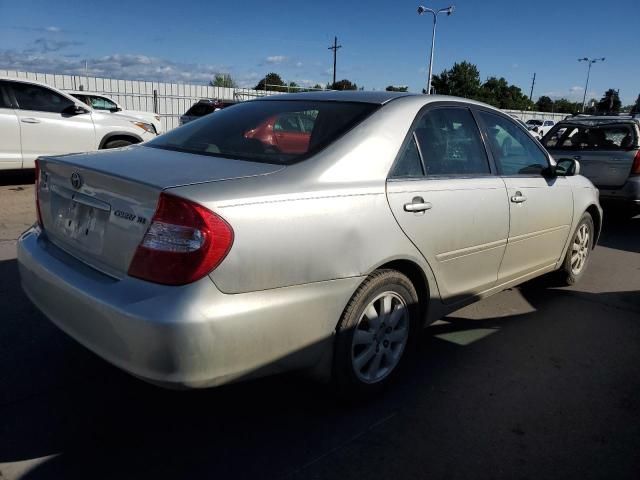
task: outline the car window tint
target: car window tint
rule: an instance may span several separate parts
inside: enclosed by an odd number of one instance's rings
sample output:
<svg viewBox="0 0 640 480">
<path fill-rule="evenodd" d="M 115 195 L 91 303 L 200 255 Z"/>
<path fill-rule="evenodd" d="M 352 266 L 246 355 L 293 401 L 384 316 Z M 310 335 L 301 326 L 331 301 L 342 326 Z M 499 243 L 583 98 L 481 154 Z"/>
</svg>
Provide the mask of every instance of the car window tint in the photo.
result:
<svg viewBox="0 0 640 480">
<path fill-rule="evenodd" d="M 357 102 L 341 102 L 302 100 L 270 100 L 266 99 L 239 103 L 230 108 L 223 109 L 197 122 L 189 123 L 145 144 L 150 147 L 243 160 L 248 160 L 289 165 L 295 163 L 324 148 L 370 115 L 380 105 Z M 274 136 L 274 119 L 287 119 L 281 122 L 293 131 L 282 131 Z M 299 119 L 307 116 L 307 126 L 302 129 Z"/>
<path fill-rule="evenodd" d="M 298 119 L 298 115 L 283 115 L 278 117 L 274 125 L 274 131 L 293 132 L 302 132 L 302 129 Z"/>
<path fill-rule="evenodd" d="M 0 83 L 0 108 L 12 108 L 5 90 L 4 85 L 3 83 Z"/>
<path fill-rule="evenodd" d="M 584 150 L 595 151 L 608 151 L 625 150 L 630 148 L 636 144 L 634 131 L 630 125 L 559 125 L 548 134 L 543 143 L 545 147 L 556 149 L 574 151 Z"/>
<path fill-rule="evenodd" d="M 47 112 L 60 113 L 67 108 L 73 105 L 73 102 L 65 97 L 47 88 L 27 83 L 16 82 L 11 85 L 20 109 Z"/>
<path fill-rule="evenodd" d="M 533 139 L 514 122 L 499 115 L 481 111 L 480 114 L 487 128 L 489 144 L 494 157 L 500 168 L 503 175 L 534 174 L 541 174 L 542 170 L 548 167 L 548 160 L 543 151 L 538 147 Z"/>
<path fill-rule="evenodd" d="M 203 116 L 213 112 L 215 107 L 209 105 L 205 103 L 195 103 L 184 115 L 193 116 Z"/>
<path fill-rule="evenodd" d="M 465 108 L 439 108 L 427 112 L 420 120 L 414 131 L 423 158 L 427 176 L 442 175 L 457 175 L 490 174 L 490 169 L 486 153 L 475 121 L 470 111 Z"/>
<path fill-rule="evenodd" d="M 395 165 L 390 175 L 392 177 L 418 177 L 423 176 L 424 173 L 420 156 L 415 139 L 415 135 L 412 136 L 409 142 L 403 150 Z"/>
<path fill-rule="evenodd" d="M 94 109 L 99 110 L 109 110 L 117 108 L 116 104 L 110 100 L 103 97 L 95 96 L 87 96 L 90 100 L 90 104 Z"/>
</svg>

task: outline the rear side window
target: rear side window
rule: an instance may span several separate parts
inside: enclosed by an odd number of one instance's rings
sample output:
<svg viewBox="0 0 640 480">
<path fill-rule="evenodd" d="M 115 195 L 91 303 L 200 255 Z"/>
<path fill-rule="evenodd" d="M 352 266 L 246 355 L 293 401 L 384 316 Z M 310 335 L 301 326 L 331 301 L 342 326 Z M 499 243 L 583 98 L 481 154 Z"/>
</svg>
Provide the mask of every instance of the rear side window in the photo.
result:
<svg viewBox="0 0 640 480">
<path fill-rule="evenodd" d="M 392 170 L 390 176 L 395 178 L 410 177 L 420 177 L 424 175 L 420 154 L 418 150 L 415 137 L 415 133 L 413 133 L 408 143 L 402 152 Z"/>
<path fill-rule="evenodd" d="M 215 109 L 215 107 L 206 103 L 195 103 L 184 115 L 191 116 L 203 116 L 213 112 Z"/>
<path fill-rule="evenodd" d="M 613 125 L 591 125 L 559 124 L 544 138 L 543 143 L 546 148 L 561 150 L 577 151 L 581 150 L 598 151 L 607 151 L 626 150 L 636 145 L 636 140 L 634 130 L 630 125 L 623 124 Z"/>
<path fill-rule="evenodd" d="M 60 94 L 42 86 L 18 82 L 13 82 L 11 86 L 17 101 L 18 105 L 21 110 L 30 110 L 57 113 L 61 113 L 67 108 L 73 105 L 73 102 Z"/>
<path fill-rule="evenodd" d="M 230 108 L 223 109 L 197 122 L 189 123 L 147 143 L 150 147 L 230 158 L 289 165 L 303 159 L 327 146 L 363 120 L 380 106 L 366 103 L 347 102 L 280 100 L 258 100 L 240 103 Z M 297 124 L 295 137 L 284 132 L 282 136 L 274 135 L 274 125 L 273 118 L 294 118 Z M 300 117 L 305 117 L 305 124 L 300 121 Z"/>
<path fill-rule="evenodd" d="M 548 168 L 548 160 L 545 154 L 537 145 L 527 132 L 522 130 L 515 122 L 496 114 L 480 111 L 480 115 L 487 129 L 489 145 L 502 175 L 532 175 L 541 174 L 543 169 Z"/>
<path fill-rule="evenodd" d="M 427 176 L 469 175 L 490 174 L 490 169 L 487 156 L 481 139 L 477 125 L 470 111 L 465 108 L 455 108 L 440 108 L 427 111 L 420 120 L 414 131 L 415 137 L 425 165 Z"/>
</svg>

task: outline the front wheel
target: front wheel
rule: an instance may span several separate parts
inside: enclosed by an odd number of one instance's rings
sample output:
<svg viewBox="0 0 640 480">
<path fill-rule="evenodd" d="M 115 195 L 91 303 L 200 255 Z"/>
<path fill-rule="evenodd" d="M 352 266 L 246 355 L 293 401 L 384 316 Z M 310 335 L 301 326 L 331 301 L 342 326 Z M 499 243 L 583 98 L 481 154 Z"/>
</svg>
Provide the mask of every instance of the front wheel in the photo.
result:
<svg viewBox="0 0 640 480">
<path fill-rule="evenodd" d="M 592 216 L 586 211 L 581 218 L 575 231 L 568 249 L 563 266 L 563 271 L 566 277 L 565 280 L 568 285 L 572 285 L 578 282 L 584 274 L 590 258 L 590 254 L 593 248 L 594 234 L 594 226 Z"/>
<path fill-rule="evenodd" d="M 385 386 L 398 372 L 412 345 L 418 324 L 418 297 L 414 286 L 406 276 L 394 270 L 379 270 L 370 275 L 357 290 L 348 304 L 338 325 L 333 370 L 335 380 L 341 392 L 353 395 L 365 395 L 373 393 Z"/>
</svg>

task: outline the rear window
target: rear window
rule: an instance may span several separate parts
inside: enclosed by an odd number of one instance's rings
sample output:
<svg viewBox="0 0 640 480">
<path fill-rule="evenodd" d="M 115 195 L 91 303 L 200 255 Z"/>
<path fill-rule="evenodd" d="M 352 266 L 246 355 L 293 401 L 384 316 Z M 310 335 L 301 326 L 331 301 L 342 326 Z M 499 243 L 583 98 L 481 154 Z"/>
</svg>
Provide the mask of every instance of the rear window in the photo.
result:
<svg viewBox="0 0 640 480">
<path fill-rule="evenodd" d="M 197 121 L 185 125 L 147 143 L 150 147 L 214 156 L 288 165 L 304 159 L 324 148 L 370 115 L 379 105 L 365 103 L 282 100 L 260 100 L 240 103 Z"/>
<path fill-rule="evenodd" d="M 633 128 L 629 125 L 622 124 L 614 125 L 592 125 L 558 124 L 555 128 L 551 130 L 543 140 L 543 144 L 546 148 L 558 150 L 599 150 L 603 151 L 620 150 L 625 150 L 637 145 Z"/>
<path fill-rule="evenodd" d="M 195 103 L 184 115 L 191 116 L 203 116 L 213 112 L 215 108 L 213 105 L 205 103 Z"/>
</svg>

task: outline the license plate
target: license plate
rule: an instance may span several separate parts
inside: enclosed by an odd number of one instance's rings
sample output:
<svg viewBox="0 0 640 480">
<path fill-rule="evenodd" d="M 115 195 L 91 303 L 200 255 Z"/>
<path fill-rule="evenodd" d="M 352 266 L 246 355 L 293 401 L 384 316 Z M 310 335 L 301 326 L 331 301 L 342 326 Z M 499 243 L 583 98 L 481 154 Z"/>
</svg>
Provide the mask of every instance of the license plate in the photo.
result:
<svg viewBox="0 0 640 480">
<path fill-rule="evenodd" d="M 90 253 L 97 254 L 101 253 L 103 247 L 104 227 L 108 213 L 87 205 L 68 199 L 59 198 L 55 216 L 55 231 L 60 239 Z"/>
</svg>

